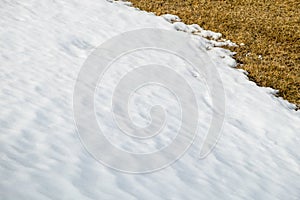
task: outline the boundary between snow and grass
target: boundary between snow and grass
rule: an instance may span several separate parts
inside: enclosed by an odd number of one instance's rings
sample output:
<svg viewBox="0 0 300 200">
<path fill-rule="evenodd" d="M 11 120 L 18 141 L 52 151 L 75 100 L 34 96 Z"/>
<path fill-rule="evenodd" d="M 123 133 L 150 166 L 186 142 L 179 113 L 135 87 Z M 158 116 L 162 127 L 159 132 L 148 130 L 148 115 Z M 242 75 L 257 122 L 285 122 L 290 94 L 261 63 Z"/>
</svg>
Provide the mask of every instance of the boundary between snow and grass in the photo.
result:
<svg viewBox="0 0 300 200">
<path fill-rule="evenodd" d="M 227 49 L 221 47 L 239 47 L 244 45 L 243 43 L 239 45 L 229 40 L 222 38 L 222 34 L 217 32 L 212 31 L 203 29 L 197 24 L 191 24 L 189 25 L 182 22 L 179 16 L 171 14 L 165 14 L 158 16 L 155 13 L 142 10 L 140 8 L 134 7 L 130 1 L 122 0 L 106 0 L 111 3 L 115 3 L 130 7 L 137 11 L 140 11 L 152 14 L 158 17 L 162 17 L 165 20 L 172 24 L 175 30 L 197 35 L 207 40 L 207 44 L 206 49 L 211 50 L 214 48 L 221 48 L 226 51 L 226 54 L 231 57 L 234 61 L 234 63 L 230 63 L 228 67 L 234 68 L 238 71 L 246 76 L 248 80 L 254 83 L 259 87 L 263 88 L 267 88 L 268 94 L 274 96 L 280 103 L 280 104 L 293 110 L 299 110 L 299 108 L 296 104 L 292 103 L 280 96 L 278 96 L 279 91 L 275 89 L 268 87 L 261 86 L 251 79 L 249 79 L 249 74 L 246 70 L 238 68 L 237 67 L 239 64 L 235 59 L 236 52 L 233 52 Z M 220 57 L 225 58 L 224 56 Z"/>
<path fill-rule="evenodd" d="M 299 22 L 300 9 L 298 9 L 296 0 L 284 1 L 269 0 L 271 1 L 258 0 L 254 1 L 250 0 L 224 1 L 212 1 L 186 0 L 188 1 L 174 0 L 157 1 L 155 0 L 130 0 L 134 6 L 147 11 L 153 12 L 157 15 L 167 14 L 168 13 L 180 16 L 185 23 L 189 24 L 196 23 L 208 30 L 212 30 L 223 33 L 229 39 L 240 45 L 239 47 L 225 47 L 238 53 L 234 56 L 238 63 L 237 67 L 245 70 L 249 72 L 248 77 L 260 86 L 267 87 L 271 87 L 278 90 L 275 96 L 279 96 L 297 105 L 298 109 L 300 108 L 300 94 L 299 90 L 300 86 L 300 70 L 299 55 L 297 47 L 300 45 L 299 34 L 300 23 Z"/>
</svg>

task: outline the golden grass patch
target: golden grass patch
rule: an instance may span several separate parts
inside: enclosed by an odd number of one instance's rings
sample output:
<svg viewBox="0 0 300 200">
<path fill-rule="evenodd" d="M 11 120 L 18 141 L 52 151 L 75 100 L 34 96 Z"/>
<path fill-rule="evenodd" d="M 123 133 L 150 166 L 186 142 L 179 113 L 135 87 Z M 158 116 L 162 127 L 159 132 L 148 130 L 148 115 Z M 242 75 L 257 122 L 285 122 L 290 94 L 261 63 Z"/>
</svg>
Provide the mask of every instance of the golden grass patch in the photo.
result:
<svg viewBox="0 0 300 200">
<path fill-rule="evenodd" d="M 229 39 L 238 44 L 244 43 L 244 46 L 229 48 L 233 51 L 237 52 L 235 59 L 240 63 L 239 68 L 246 69 L 249 73 L 249 78 L 261 86 L 271 87 L 280 91 L 278 95 L 300 107 L 300 8 L 300 0 L 130 0 L 134 6 L 147 11 L 153 12 L 158 15 L 167 14 L 167 13 L 178 15 L 184 23 L 191 24 L 195 23 L 206 29 L 222 33 L 224 38 Z"/>
</svg>

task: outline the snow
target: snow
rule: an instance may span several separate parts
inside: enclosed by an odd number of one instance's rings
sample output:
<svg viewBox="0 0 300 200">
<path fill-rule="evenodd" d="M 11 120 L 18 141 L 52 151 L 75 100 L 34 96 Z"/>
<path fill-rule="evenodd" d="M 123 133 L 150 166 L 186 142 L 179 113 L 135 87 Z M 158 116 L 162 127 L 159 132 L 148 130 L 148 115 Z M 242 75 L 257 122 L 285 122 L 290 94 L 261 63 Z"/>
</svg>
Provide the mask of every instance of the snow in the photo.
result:
<svg viewBox="0 0 300 200">
<path fill-rule="evenodd" d="M 166 20 L 171 23 L 174 22 L 179 22 L 182 20 L 176 15 L 169 14 L 165 14 L 160 16 L 162 17 Z"/>
<path fill-rule="evenodd" d="M 1 2 L 0 37 L 0 78 L 0 134 L 1 159 L 0 164 L 0 199 L 234 199 L 300 199 L 300 190 L 299 143 L 300 113 L 294 110 L 295 106 L 280 98 L 275 97 L 276 91 L 270 88 L 262 88 L 247 79 L 244 71 L 235 69 L 236 62 L 232 57 L 232 52 L 218 47 L 225 42 L 210 40 L 202 37 L 210 37 L 218 41 L 220 34 L 204 30 L 199 27 L 183 24 L 174 16 L 160 17 L 126 6 L 126 3 L 88 0 L 84 1 L 51 0 L 37 1 L 33 0 L 21 1 L 5 1 Z M 222 130 L 222 136 L 213 152 L 204 159 L 199 159 L 200 146 L 204 138 L 204 134 L 198 134 L 195 142 L 179 160 L 168 167 L 152 173 L 140 174 L 122 173 L 100 164 L 84 149 L 78 136 L 73 114 L 73 93 L 77 77 L 83 64 L 94 49 L 109 39 L 127 31 L 137 30 L 143 28 L 159 28 L 176 32 L 185 30 L 187 35 L 196 30 L 206 33 L 191 36 L 197 48 L 183 49 L 183 51 L 195 50 L 195 56 L 204 57 L 203 48 L 215 63 L 223 83 L 226 98 L 225 107 L 226 113 Z M 116 125 L 107 117 L 108 109 L 107 103 L 111 92 L 110 84 L 106 84 L 106 88 L 97 90 L 95 95 L 98 121 L 105 121 L 102 128 L 110 131 L 107 136 L 110 141 L 129 151 L 153 151 L 169 144 L 172 134 L 178 127 L 178 106 L 173 94 L 156 86 L 142 90 L 138 90 L 129 106 L 134 111 L 131 117 L 136 123 L 146 125 L 149 120 L 148 109 L 159 102 L 171 114 L 172 120 L 166 124 L 165 135 L 148 143 L 146 148 L 131 140 L 125 141 L 120 140 Z M 212 107 L 210 96 L 202 76 L 173 54 L 148 50 L 147 54 L 138 51 L 117 61 L 104 81 L 115 85 L 116 80 L 135 65 L 150 64 L 154 59 L 163 65 L 170 65 L 190 82 L 196 94 L 201 115 L 199 122 L 199 133 L 203 133 L 208 129 Z M 168 74 L 159 74 L 168 81 Z M 124 65 L 128 67 L 120 69 Z"/>
</svg>

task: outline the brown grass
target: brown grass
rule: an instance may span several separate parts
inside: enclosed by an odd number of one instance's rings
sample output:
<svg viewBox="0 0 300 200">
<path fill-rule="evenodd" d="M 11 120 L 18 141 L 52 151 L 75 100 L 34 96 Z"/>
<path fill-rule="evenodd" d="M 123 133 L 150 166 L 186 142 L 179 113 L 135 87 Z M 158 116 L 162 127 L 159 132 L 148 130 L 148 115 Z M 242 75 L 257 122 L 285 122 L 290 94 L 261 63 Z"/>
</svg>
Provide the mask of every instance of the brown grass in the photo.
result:
<svg viewBox="0 0 300 200">
<path fill-rule="evenodd" d="M 184 23 L 191 24 L 195 23 L 206 29 L 222 33 L 224 37 L 238 44 L 244 43 L 246 45 L 230 49 L 237 52 L 236 59 L 243 65 L 239 65 L 239 67 L 248 71 L 250 79 L 254 81 L 259 85 L 273 88 L 279 90 L 279 95 L 300 107 L 300 0 L 130 0 L 134 6 L 144 10 L 153 12 L 159 15 L 168 13 L 178 15 Z M 263 59 L 258 59 L 260 54 Z"/>
</svg>

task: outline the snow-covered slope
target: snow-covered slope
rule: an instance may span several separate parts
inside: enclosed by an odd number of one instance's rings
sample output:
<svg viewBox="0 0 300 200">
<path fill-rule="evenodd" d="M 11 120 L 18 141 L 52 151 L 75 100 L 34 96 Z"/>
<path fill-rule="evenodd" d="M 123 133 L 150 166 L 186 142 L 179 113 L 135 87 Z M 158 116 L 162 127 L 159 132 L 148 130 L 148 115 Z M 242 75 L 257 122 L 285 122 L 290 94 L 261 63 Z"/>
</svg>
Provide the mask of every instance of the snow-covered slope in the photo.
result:
<svg viewBox="0 0 300 200">
<path fill-rule="evenodd" d="M 120 3 L 112 3 L 102 0 L 71 1 L 41 0 L 11 1 L 2 0 L 0 4 L 0 139 L 1 158 L 0 163 L 0 199 L 6 200 L 25 199 L 244 199 L 300 199 L 300 155 L 299 151 L 300 137 L 300 113 L 293 110 L 293 105 L 272 95 L 274 91 L 269 88 L 261 88 L 250 82 L 241 70 L 234 69 L 235 63 L 228 51 L 214 46 L 218 46 L 217 42 L 211 42 L 201 37 L 211 34 L 217 39 L 220 35 L 205 31 L 196 26 L 186 26 L 180 22 L 170 23 L 172 16 L 160 17 L 125 6 Z M 213 152 L 204 159 L 199 160 L 199 142 L 192 146 L 183 157 L 169 167 L 153 173 L 141 174 L 130 174 L 118 172 L 100 164 L 87 153 L 79 139 L 73 117 L 73 92 L 79 70 L 90 53 L 98 46 L 110 38 L 126 31 L 134 30 L 141 28 L 160 28 L 169 30 L 198 31 L 200 36 L 195 38 L 195 45 L 207 50 L 210 59 L 214 60 L 223 82 L 226 101 L 225 107 L 226 111 L 221 138 Z M 195 84 L 193 89 L 198 90 L 200 110 L 204 117 L 200 122 L 200 131 L 207 129 L 211 110 L 209 96 L 201 80 L 187 68 L 181 73 L 190 81 Z M 137 54 L 120 61 L 116 66 L 148 63 L 152 59 L 142 54 Z M 175 117 L 178 110 L 172 108 L 176 103 L 166 91 L 161 91 L 166 102 L 159 100 L 172 110 L 171 115 Z M 181 61 L 171 55 L 163 54 L 158 59 L 162 63 L 174 63 L 174 68 L 179 67 Z M 145 104 L 136 102 L 131 106 L 140 113 L 131 117 L 137 121 L 141 120 L 140 116 L 145 114 Z M 98 100 L 95 106 L 105 111 L 106 93 L 100 92 L 94 97 Z M 107 121 L 105 129 L 109 131 L 112 142 L 120 142 L 118 135 L 114 135 L 117 128 Z M 163 137 L 156 143 L 147 145 L 148 149 L 139 148 L 139 151 L 152 150 L 163 142 L 168 145 L 169 137 Z M 145 95 L 155 103 L 157 95 L 146 90 L 140 91 L 139 96 Z M 169 126 L 169 134 L 178 126 L 176 117 Z M 133 150 L 139 146 L 129 142 L 124 144 L 125 149 Z M 101 122 L 107 120 L 102 112 L 96 113 Z M 203 135 L 199 134 L 199 140 L 203 139 Z M 146 55 L 155 55 L 154 51 Z"/>
</svg>

